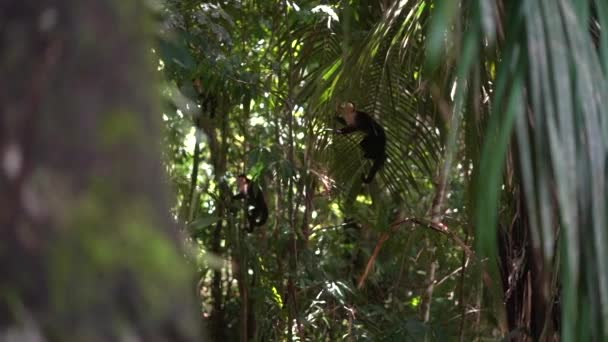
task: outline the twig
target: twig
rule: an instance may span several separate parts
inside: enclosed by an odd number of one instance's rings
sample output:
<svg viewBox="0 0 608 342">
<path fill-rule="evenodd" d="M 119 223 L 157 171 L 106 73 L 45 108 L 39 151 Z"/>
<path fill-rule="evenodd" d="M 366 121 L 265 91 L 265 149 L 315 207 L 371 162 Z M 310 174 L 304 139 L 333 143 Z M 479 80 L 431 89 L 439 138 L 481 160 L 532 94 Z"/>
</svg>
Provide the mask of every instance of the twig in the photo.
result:
<svg viewBox="0 0 608 342">
<path fill-rule="evenodd" d="M 401 225 L 405 223 L 414 223 L 426 227 L 444 234 L 456 242 L 470 258 L 475 259 L 475 255 L 473 252 L 461 239 L 448 229 L 446 225 L 440 222 L 435 223 L 430 221 L 422 220 L 424 219 L 409 217 L 391 224 L 390 231 L 383 233 L 378 241 L 362 275 L 359 279 L 357 286 L 358 290 L 362 288 L 370 272 L 374 265 L 382 245 L 388 240 L 390 233 L 396 231 L 399 227 Z"/>
<path fill-rule="evenodd" d="M 464 271 L 468 265 L 468 263 L 469 262 L 465 263 L 464 267 L 462 266 L 459 267 L 453 271 L 449 274 L 445 276 L 441 279 L 435 283 L 435 287 L 437 287 L 447 280 L 461 271 Z"/>
</svg>

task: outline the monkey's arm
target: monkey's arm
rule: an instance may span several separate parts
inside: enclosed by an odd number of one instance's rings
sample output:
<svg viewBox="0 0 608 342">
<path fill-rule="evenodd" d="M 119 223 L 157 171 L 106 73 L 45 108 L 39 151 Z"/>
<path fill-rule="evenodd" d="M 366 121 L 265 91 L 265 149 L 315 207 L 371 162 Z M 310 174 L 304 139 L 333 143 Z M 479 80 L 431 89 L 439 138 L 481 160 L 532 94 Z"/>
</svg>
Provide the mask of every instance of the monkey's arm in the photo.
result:
<svg viewBox="0 0 608 342">
<path fill-rule="evenodd" d="M 348 134 L 353 132 L 357 130 L 359 130 L 360 129 L 356 126 L 354 126 L 348 125 L 343 128 L 335 130 L 337 134 Z"/>
<path fill-rule="evenodd" d="M 245 194 L 241 192 L 240 192 L 237 194 L 232 196 L 232 199 L 235 200 L 239 200 L 245 198 Z"/>
<path fill-rule="evenodd" d="M 341 116 L 337 116 L 336 115 L 335 120 L 344 125 L 348 125 L 347 124 L 344 118 L 340 117 Z"/>
<path fill-rule="evenodd" d="M 336 119 L 335 120 L 344 125 L 346 126 L 342 128 L 336 130 L 335 133 L 340 134 L 348 134 L 358 130 L 358 127 L 348 125 L 344 118 L 338 116 L 334 118 Z"/>
</svg>

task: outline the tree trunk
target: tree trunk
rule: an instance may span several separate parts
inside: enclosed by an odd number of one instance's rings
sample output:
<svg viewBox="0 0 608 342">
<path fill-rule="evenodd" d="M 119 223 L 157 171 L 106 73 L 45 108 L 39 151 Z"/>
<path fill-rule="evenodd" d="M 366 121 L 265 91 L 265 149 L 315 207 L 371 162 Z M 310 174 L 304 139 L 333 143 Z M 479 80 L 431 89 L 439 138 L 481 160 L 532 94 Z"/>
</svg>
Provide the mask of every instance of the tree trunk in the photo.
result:
<svg viewBox="0 0 608 342">
<path fill-rule="evenodd" d="M 0 91 L 0 275 L 0 340 L 101 341 L 137 340 L 148 341 L 199 341 L 193 279 L 185 266 L 176 231 L 168 214 L 168 190 L 160 160 L 159 136 L 160 114 L 154 101 L 150 41 L 144 29 L 150 24 L 141 16 L 144 1 L 134 1 L 4 0 L 0 5 L 0 76 L 5 81 Z"/>
<path fill-rule="evenodd" d="M 215 180 L 216 184 L 221 184 L 226 171 L 227 128 L 228 112 L 225 98 L 221 98 L 216 107 L 209 109 L 215 113 L 219 112 L 219 116 L 212 115 L 220 120 L 221 137 L 217 137 L 216 130 L 217 122 L 212 122 L 208 120 L 203 124 L 205 132 L 207 135 L 211 150 L 211 157 L 214 170 Z M 216 269 L 213 274 L 212 287 L 211 291 L 213 300 L 213 311 L 211 317 L 213 330 L 212 332 L 213 340 L 222 341 L 227 340 L 225 313 L 224 306 L 222 282 L 222 270 Z M 223 254 L 223 249 L 221 245 L 223 225 L 223 220 L 219 220 L 216 224 L 213 231 L 211 246 L 211 251 L 218 256 Z M 217 209 L 216 214 L 219 217 L 225 217 L 226 209 L 223 199 L 225 196 L 222 194 L 216 202 Z"/>
</svg>

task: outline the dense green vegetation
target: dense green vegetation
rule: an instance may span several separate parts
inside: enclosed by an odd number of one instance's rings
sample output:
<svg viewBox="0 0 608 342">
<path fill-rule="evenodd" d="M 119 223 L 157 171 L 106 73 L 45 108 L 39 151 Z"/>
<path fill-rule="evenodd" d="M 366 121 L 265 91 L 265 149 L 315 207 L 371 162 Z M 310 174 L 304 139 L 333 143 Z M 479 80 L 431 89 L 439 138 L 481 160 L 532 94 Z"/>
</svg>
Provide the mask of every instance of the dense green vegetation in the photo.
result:
<svg viewBox="0 0 608 342">
<path fill-rule="evenodd" d="M 597 340 L 606 338 L 606 311 L 591 298 L 606 299 L 604 172 L 605 139 L 603 98 L 596 93 L 605 90 L 606 47 L 599 32 L 607 8 L 596 1 L 487 2 L 483 1 L 305 2 L 294 3 L 167 1 L 158 56 L 165 79 L 168 168 L 178 194 L 174 212 L 200 252 L 199 270 L 202 304 L 210 332 L 216 339 L 294 340 L 423 340 L 517 338 L 549 339 L 562 333 L 571 338 L 584 331 Z M 354 140 L 332 134 L 336 104 L 350 99 L 384 125 L 388 138 L 388 162 L 371 187 L 360 184 L 360 173 L 367 168 Z M 271 209 L 271 221 L 252 235 L 244 233 L 242 215 L 234 215 L 229 197 L 237 174 L 245 172 L 264 186 Z M 562 326 L 561 318 L 579 314 L 587 314 Z"/>
<path fill-rule="evenodd" d="M 608 232 L 607 228 L 608 82 L 608 5 L 602 0 L 427 0 L 296 2 L 167 0 L 122 2 L 9 0 L 0 5 L 0 75 L 11 83 L 0 92 L 0 341 L 358 341 L 521 341 L 608 341 Z M 357 146 L 362 134 L 336 135 L 336 106 L 351 100 L 386 129 L 388 160 L 370 185 L 362 184 L 361 175 L 371 167 Z M 243 203 L 231 199 L 237 191 L 236 176 L 245 173 L 262 187 L 270 212 L 268 222 L 249 235 Z"/>
</svg>

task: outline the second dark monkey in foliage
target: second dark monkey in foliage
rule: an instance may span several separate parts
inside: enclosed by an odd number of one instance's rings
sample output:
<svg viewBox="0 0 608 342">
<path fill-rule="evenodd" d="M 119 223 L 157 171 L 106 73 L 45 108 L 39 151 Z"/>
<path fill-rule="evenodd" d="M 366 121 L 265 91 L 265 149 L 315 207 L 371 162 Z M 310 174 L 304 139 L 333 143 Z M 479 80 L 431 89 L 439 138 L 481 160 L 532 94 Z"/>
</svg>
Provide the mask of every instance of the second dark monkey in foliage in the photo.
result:
<svg viewBox="0 0 608 342">
<path fill-rule="evenodd" d="M 237 181 L 239 193 L 233 196 L 233 199 L 246 199 L 247 209 L 247 218 L 249 224 L 247 230 L 250 234 L 254 230 L 255 226 L 261 226 L 267 221 L 268 215 L 268 209 L 261 189 L 257 183 L 251 181 L 246 175 L 242 174 L 237 177 Z"/>
<path fill-rule="evenodd" d="M 362 131 L 365 135 L 359 144 L 364 154 L 364 158 L 370 159 L 374 162 L 367 176 L 363 176 L 363 183 L 370 183 L 379 169 L 383 166 L 386 159 L 386 139 L 385 132 L 382 126 L 377 123 L 369 114 L 355 109 L 355 105 L 351 102 L 346 102 L 338 107 L 338 110 L 342 116 L 335 119 L 346 126 L 336 131 L 337 134 L 348 134 L 357 131 Z"/>
</svg>

